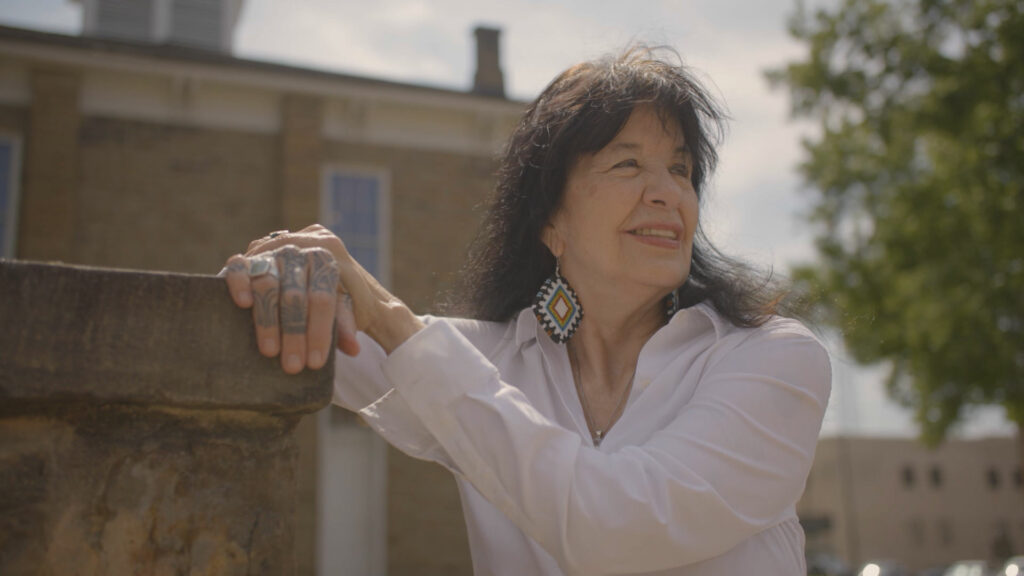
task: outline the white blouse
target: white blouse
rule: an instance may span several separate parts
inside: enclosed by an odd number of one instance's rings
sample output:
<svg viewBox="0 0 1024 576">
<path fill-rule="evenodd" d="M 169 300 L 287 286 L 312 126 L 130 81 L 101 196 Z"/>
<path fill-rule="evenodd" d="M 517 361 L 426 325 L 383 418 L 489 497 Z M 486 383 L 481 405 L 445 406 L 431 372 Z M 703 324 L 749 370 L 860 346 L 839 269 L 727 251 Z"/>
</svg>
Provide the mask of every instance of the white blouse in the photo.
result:
<svg viewBox="0 0 1024 576">
<path fill-rule="evenodd" d="M 680 311 L 647 342 L 640 353 L 633 387 L 623 413 L 597 448 L 593 445 L 575 388 L 566 349 L 547 338 L 528 308 L 507 324 L 426 317 L 427 326 L 387 356 L 379 346 L 360 334 L 363 351 L 356 359 L 337 354 L 335 402 L 359 413 L 384 439 L 411 456 L 440 463 L 457 476 L 476 575 L 578 574 L 769 575 L 805 575 L 804 536 L 794 511 L 810 468 L 830 390 L 831 370 L 826 350 L 804 326 L 793 320 L 776 317 L 760 328 L 737 328 L 705 304 Z"/>
</svg>

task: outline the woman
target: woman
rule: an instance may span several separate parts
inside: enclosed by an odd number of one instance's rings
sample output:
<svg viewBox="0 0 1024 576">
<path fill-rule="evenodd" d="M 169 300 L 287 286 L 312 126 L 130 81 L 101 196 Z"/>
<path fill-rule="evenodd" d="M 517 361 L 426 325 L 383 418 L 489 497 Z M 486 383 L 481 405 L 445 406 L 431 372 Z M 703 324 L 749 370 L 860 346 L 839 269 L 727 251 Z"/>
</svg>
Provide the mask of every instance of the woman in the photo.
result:
<svg viewBox="0 0 1024 576">
<path fill-rule="evenodd" d="M 399 450 L 447 466 L 458 478 L 476 574 L 803 574 L 803 535 L 794 512 L 812 460 L 830 388 L 830 367 L 823 348 L 801 324 L 775 315 L 767 284 L 750 280 L 714 251 L 698 231 L 699 200 L 716 159 L 712 135 L 718 134 L 723 115 L 687 70 L 655 59 L 649 50 L 637 49 L 615 58 L 577 65 L 557 77 L 527 110 L 506 151 L 496 198 L 467 265 L 464 303 L 471 319 L 420 318 L 382 288 L 348 255 L 340 241 L 320 226 L 269 235 L 229 261 L 228 283 L 239 306 L 253 306 L 261 353 L 281 356 L 286 372 L 321 367 L 330 348 L 330 320 L 336 316 L 339 348 L 335 402 L 356 412 Z"/>
</svg>

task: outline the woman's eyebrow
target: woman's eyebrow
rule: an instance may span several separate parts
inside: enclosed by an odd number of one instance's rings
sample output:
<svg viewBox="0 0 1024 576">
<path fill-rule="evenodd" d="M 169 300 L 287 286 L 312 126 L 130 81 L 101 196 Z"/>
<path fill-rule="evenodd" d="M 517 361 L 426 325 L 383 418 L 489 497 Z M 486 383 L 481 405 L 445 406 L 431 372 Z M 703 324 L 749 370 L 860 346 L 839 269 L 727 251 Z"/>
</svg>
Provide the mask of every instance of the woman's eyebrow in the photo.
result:
<svg viewBox="0 0 1024 576">
<path fill-rule="evenodd" d="M 617 152 L 621 150 L 630 151 L 634 151 L 639 150 L 643 147 L 639 143 L 627 142 L 620 142 L 611 144 L 604 149 L 604 151 L 611 152 Z"/>
<path fill-rule="evenodd" d="M 608 145 L 602 152 L 616 152 L 624 150 L 627 151 L 636 151 L 642 149 L 642 144 L 631 142 L 619 142 Z M 692 153 L 691 148 L 686 144 L 678 146 L 674 151 L 674 154 L 679 155 L 688 155 Z"/>
</svg>

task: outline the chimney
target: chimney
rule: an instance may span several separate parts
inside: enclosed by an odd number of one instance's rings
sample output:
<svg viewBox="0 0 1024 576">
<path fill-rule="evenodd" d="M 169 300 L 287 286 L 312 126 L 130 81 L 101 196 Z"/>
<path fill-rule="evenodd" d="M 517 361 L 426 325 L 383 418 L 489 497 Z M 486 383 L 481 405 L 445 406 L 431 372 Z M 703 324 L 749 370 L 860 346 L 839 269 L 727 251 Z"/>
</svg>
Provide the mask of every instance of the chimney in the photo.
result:
<svg viewBox="0 0 1024 576">
<path fill-rule="evenodd" d="M 499 61 L 499 45 L 500 29 L 479 26 L 474 29 L 477 52 L 477 65 L 472 92 L 479 95 L 505 97 L 503 76 Z"/>
</svg>

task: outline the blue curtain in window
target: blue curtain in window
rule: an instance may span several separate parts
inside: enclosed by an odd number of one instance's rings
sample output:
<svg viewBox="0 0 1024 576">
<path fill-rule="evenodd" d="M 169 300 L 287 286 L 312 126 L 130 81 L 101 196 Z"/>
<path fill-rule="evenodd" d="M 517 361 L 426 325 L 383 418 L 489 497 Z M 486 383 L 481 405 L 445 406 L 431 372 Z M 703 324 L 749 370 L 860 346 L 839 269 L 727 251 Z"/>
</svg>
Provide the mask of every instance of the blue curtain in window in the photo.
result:
<svg viewBox="0 0 1024 576">
<path fill-rule="evenodd" d="M 323 224 L 343 240 L 350 253 L 365 269 L 379 279 L 380 254 L 378 222 L 380 184 L 378 178 L 372 176 L 335 172 L 330 177 Z"/>
</svg>

